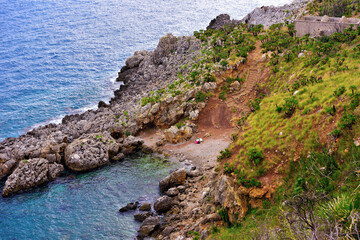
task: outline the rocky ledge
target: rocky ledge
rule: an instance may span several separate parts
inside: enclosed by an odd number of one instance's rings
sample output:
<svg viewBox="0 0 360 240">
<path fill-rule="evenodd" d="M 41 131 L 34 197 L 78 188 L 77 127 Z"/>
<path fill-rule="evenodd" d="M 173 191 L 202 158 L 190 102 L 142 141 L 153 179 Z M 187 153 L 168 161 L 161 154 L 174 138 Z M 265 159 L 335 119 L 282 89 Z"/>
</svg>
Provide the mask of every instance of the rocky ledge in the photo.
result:
<svg viewBox="0 0 360 240">
<path fill-rule="evenodd" d="M 277 7 L 271 6 L 264 6 L 256 8 L 240 21 L 249 25 L 255 25 L 262 24 L 266 28 L 274 24 L 281 23 L 286 21 L 293 22 L 296 18 L 297 15 L 302 14 L 307 4 L 308 0 L 295 0 L 290 4 L 286 4 L 282 6 Z"/>
</svg>

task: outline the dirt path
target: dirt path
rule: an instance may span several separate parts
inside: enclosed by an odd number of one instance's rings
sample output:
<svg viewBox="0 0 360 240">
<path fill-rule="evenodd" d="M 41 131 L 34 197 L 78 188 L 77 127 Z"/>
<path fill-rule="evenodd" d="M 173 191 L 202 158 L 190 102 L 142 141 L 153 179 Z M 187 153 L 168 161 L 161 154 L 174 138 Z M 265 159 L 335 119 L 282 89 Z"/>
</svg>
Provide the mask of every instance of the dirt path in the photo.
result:
<svg viewBox="0 0 360 240">
<path fill-rule="evenodd" d="M 166 144 L 162 150 L 176 156 L 181 156 L 182 160 L 186 160 L 195 166 L 205 168 L 217 166 L 217 157 L 221 151 L 228 147 L 232 140 L 231 135 L 236 129 L 231 122 L 232 118 L 241 116 L 250 112 L 248 105 L 250 100 L 255 98 L 256 94 L 255 88 L 262 74 L 259 66 L 262 62 L 262 56 L 259 41 L 254 51 L 249 54 L 247 63 L 242 65 L 240 69 L 225 72 L 216 78 L 221 82 L 227 77 L 236 75 L 247 70 L 247 78 L 240 89 L 228 94 L 225 101 L 219 99 L 216 93 L 211 97 L 203 111 L 199 114 L 199 118 L 196 124 L 198 124 L 198 132 L 188 142 L 176 144 Z M 152 146 L 161 138 L 161 131 L 152 129 L 144 132 L 141 136 L 147 145 Z M 197 138 L 203 138 L 204 142 L 200 144 L 194 143 Z"/>
</svg>

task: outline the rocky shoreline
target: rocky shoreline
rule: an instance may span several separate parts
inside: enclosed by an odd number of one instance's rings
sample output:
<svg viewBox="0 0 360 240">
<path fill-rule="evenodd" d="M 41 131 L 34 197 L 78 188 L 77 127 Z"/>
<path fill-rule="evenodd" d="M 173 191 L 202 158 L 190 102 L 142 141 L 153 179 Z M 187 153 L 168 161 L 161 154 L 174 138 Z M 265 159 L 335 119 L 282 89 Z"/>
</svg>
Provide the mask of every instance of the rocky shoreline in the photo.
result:
<svg viewBox="0 0 360 240">
<path fill-rule="evenodd" d="M 159 43 L 154 51 L 139 51 L 126 60 L 126 64 L 119 73 L 117 80 L 124 83 L 115 93 L 109 104 L 99 102 L 97 110 L 90 110 L 80 114 L 65 116 L 60 124 L 50 124 L 36 128 L 17 138 L 7 138 L 0 143 L 0 178 L 7 178 L 2 194 L 5 198 L 14 193 L 34 187 L 53 180 L 66 168 L 75 171 L 87 171 L 107 164 L 111 161 L 119 161 L 127 155 L 140 151 L 147 153 L 161 151 L 165 142 L 176 143 L 189 139 L 197 130 L 195 125 L 189 122 L 180 127 L 171 127 L 182 119 L 197 120 L 199 114 L 206 104 L 206 94 L 216 90 L 217 84 L 209 82 L 201 86 L 189 87 L 181 81 L 182 77 L 188 74 L 191 70 L 188 66 L 202 59 L 203 47 L 200 40 L 193 37 L 178 37 L 168 34 L 160 39 Z M 153 212 L 143 211 L 134 216 L 143 222 L 139 232 L 139 239 L 149 236 L 165 239 L 184 239 L 190 231 L 202 232 L 201 238 L 207 237 L 206 227 L 211 223 L 221 220 L 214 205 L 209 203 L 209 195 L 221 206 L 235 196 L 227 192 L 231 186 L 228 179 L 215 180 L 216 174 L 213 167 L 196 167 L 177 170 L 161 182 L 159 188 L 164 195 L 154 203 L 155 212 L 164 217 L 154 216 Z M 301 0 L 282 7 L 264 7 L 258 8 L 241 20 L 231 20 L 228 15 L 220 15 L 210 23 L 208 28 L 217 29 L 231 23 L 236 24 L 242 23 L 267 25 L 292 19 L 306 3 Z M 136 137 L 142 130 L 153 127 L 165 130 L 163 135 L 154 147 L 147 146 L 141 138 Z M 196 101 L 197 93 L 205 94 L 205 101 Z M 176 91 L 169 87 L 164 92 L 163 88 L 177 84 Z M 141 210 L 148 210 L 149 206 L 140 206 Z M 137 209 L 136 204 L 128 207 Z"/>
<path fill-rule="evenodd" d="M 108 105 L 100 101 L 98 110 L 90 110 L 81 114 L 69 115 L 64 117 L 61 124 L 50 124 L 36 128 L 17 138 L 7 138 L 0 143 L 0 178 L 7 178 L 17 182 L 16 188 L 8 180 L 3 191 L 3 196 L 8 196 L 13 193 L 33 187 L 54 179 L 46 177 L 39 178 L 37 172 L 31 168 L 29 176 L 21 176 L 29 172 L 19 171 L 23 167 L 35 162 L 44 162 L 53 168 L 57 167 L 60 174 L 60 169 L 65 167 L 77 171 L 85 171 L 106 164 L 111 160 L 118 160 L 122 158 L 122 154 L 126 155 L 142 149 L 146 152 L 150 151 L 145 147 L 140 147 L 139 140 L 133 140 L 132 136 L 137 134 L 140 130 L 153 125 L 163 128 L 170 126 L 189 113 L 198 110 L 204 105 L 193 103 L 179 104 L 186 98 L 193 98 L 196 90 L 190 89 L 179 97 L 166 96 L 165 102 L 153 105 L 149 103 L 143 106 L 139 103 L 141 99 L 149 95 L 149 91 L 154 91 L 168 85 L 176 79 L 178 72 L 184 72 L 189 71 L 179 67 L 189 63 L 200 54 L 200 42 L 193 37 L 175 37 L 170 34 L 162 38 L 154 51 L 150 52 L 145 51 L 137 52 L 126 61 L 126 65 L 122 69 L 117 80 L 125 82 L 116 92 Z M 21 177 L 26 177 L 26 181 L 20 181 Z M 210 90 L 213 86 L 205 86 Z"/>
</svg>

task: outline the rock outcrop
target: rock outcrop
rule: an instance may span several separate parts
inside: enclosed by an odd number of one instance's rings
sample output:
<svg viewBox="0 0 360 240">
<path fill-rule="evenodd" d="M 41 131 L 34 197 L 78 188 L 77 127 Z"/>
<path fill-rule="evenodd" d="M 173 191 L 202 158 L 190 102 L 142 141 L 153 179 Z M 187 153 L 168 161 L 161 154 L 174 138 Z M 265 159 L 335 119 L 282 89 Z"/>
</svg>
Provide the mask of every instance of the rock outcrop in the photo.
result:
<svg viewBox="0 0 360 240">
<path fill-rule="evenodd" d="M 171 209 L 173 205 L 173 199 L 167 196 L 161 196 L 161 197 L 157 199 L 157 200 L 154 204 L 154 208 L 155 210 L 158 214 L 165 213 Z"/>
<path fill-rule="evenodd" d="M 0 155 L 0 178 L 1 178 L 10 174 L 12 170 L 15 166 L 16 165 L 16 161 L 8 158 L 5 154 L 1 154 L 3 155 Z"/>
<path fill-rule="evenodd" d="M 34 187 L 45 183 L 55 179 L 58 175 L 59 176 L 64 169 L 62 165 L 55 163 L 51 163 L 47 160 L 42 158 L 33 158 L 35 159 L 24 160 L 20 162 L 18 166 L 14 171 L 7 179 L 5 186 L 1 194 L 5 197 L 10 195 L 16 192 Z"/>
<path fill-rule="evenodd" d="M 119 148 L 119 144 L 109 135 L 105 133 L 95 133 L 93 134 L 85 135 L 69 144 L 65 150 L 65 165 L 72 170 L 77 171 L 85 171 L 93 169 L 97 167 L 105 165 L 109 163 L 111 154 L 114 157 L 118 152 Z"/>
<path fill-rule="evenodd" d="M 142 149 L 144 141 L 140 138 L 132 136 L 128 136 L 130 137 L 127 137 L 121 145 L 120 144 L 121 152 L 125 155 L 127 155 L 138 151 Z"/>
<path fill-rule="evenodd" d="M 246 194 L 244 194 L 236 188 L 237 184 L 230 178 L 229 179 L 226 175 L 222 175 L 217 181 L 213 182 L 212 186 L 210 186 L 211 191 L 209 193 L 210 198 L 212 198 L 215 203 L 221 206 L 227 210 L 230 218 L 230 222 L 237 222 L 240 218 L 244 217 L 248 210 L 247 199 Z"/>
<path fill-rule="evenodd" d="M 240 23 L 240 21 L 236 20 L 231 20 L 229 15 L 227 14 L 221 14 L 212 20 L 211 21 L 207 27 L 207 30 L 210 29 L 216 30 L 222 28 L 226 25 L 230 25 L 232 24 L 236 25 Z"/>
<path fill-rule="evenodd" d="M 178 127 L 174 126 L 173 126 L 168 129 L 164 131 L 165 138 L 169 143 L 174 144 L 187 141 L 188 140 L 192 137 L 193 133 L 193 129 L 191 127 L 187 126 L 182 127 L 179 129 Z"/>
<path fill-rule="evenodd" d="M 241 22 L 245 23 L 249 25 L 255 25 L 262 24 L 266 28 L 273 24 L 282 23 L 286 21 L 292 22 L 296 19 L 297 15 L 301 13 L 303 8 L 305 8 L 307 0 L 296 0 L 292 3 L 277 7 L 271 6 L 264 6 L 256 8 L 242 19 Z"/>
<path fill-rule="evenodd" d="M 167 191 L 168 189 L 179 186 L 184 184 L 186 179 L 186 169 L 184 168 L 182 168 L 175 171 L 168 176 L 162 180 L 161 180 L 159 184 L 160 190 L 163 193 Z"/>
<path fill-rule="evenodd" d="M 138 239 L 143 239 L 148 236 L 150 236 L 153 232 L 157 230 L 157 229 L 160 225 L 160 217 L 158 216 L 153 216 L 146 218 L 143 222 L 138 232 Z"/>
<path fill-rule="evenodd" d="M 137 221 L 142 222 L 147 218 L 152 216 L 155 214 L 152 212 L 140 212 L 142 213 L 138 213 L 134 214 L 134 219 Z"/>
</svg>

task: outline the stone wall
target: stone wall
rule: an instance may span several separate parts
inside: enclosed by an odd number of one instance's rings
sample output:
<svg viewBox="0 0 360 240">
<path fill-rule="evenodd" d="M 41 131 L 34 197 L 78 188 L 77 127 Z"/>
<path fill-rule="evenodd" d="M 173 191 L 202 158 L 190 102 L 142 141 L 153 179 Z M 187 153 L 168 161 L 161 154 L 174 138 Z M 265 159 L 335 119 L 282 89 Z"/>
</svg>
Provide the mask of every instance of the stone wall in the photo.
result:
<svg viewBox="0 0 360 240">
<path fill-rule="evenodd" d="M 348 18 L 344 17 L 340 18 L 328 17 L 329 16 L 318 17 L 310 16 L 304 17 L 302 16 L 295 20 L 294 23 L 296 32 L 296 36 L 301 37 L 307 34 L 310 34 L 310 37 L 325 36 L 329 36 L 334 33 L 338 32 L 342 32 L 351 25 L 354 25 L 355 28 L 360 25 L 360 19 Z"/>
</svg>

